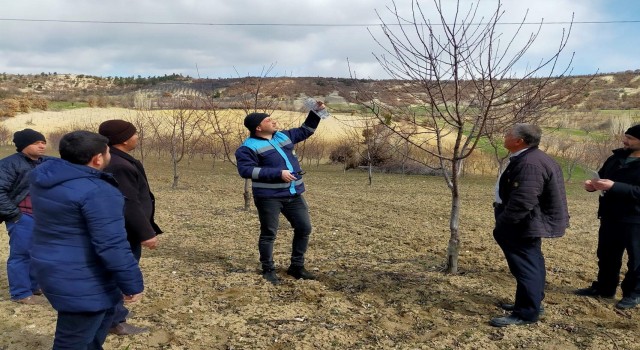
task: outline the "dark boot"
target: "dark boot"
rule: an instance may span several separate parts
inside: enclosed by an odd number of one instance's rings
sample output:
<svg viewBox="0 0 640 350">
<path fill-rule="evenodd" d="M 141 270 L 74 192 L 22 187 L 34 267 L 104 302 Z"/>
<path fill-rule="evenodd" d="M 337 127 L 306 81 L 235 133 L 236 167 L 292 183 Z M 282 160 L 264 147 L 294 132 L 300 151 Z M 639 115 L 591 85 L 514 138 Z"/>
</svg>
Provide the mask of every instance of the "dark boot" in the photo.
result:
<svg viewBox="0 0 640 350">
<path fill-rule="evenodd" d="M 262 274 L 263 278 L 274 285 L 276 285 L 280 284 L 280 280 L 279 280 L 275 271 L 276 270 L 270 269 L 272 270 L 264 270 Z"/>
<path fill-rule="evenodd" d="M 134 326 L 125 322 L 121 322 L 117 326 L 110 329 L 108 333 L 121 336 L 128 335 L 132 335 L 149 332 L 148 328 L 146 328 Z"/>
<path fill-rule="evenodd" d="M 296 279 L 313 280 L 317 279 L 316 278 L 313 274 L 308 271 L 302 266 L 293 266 L 293 265 L 288 268 L 287 273 L 288 274 Z"/>
</svg>

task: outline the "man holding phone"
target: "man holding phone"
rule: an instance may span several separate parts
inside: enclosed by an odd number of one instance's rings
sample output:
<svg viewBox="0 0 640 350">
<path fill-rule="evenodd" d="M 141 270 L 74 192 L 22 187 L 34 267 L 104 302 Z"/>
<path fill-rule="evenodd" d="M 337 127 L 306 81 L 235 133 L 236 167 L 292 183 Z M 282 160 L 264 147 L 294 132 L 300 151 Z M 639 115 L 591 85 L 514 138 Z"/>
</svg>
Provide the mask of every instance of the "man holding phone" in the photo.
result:
<svg viewBox="0 0 640 350">
<path fill-rule="evenodd" d="M 590 287 L 575 290 L 575 294 L 582 296 L 613 298 L 617 289 L 624 251 L 626 249 L 628 256 L 627 271 L 621 285 L 623 298 L 615 305 L 620 309 L 628 309 L 636 307 L 640 302 L 640 199 L 640 133 L 640 125 L 636 125 L 629 128 L 625 133 L 623 141 L 624 148 L 613 150 L 613 154 L 606 160 L 596 177 L 584 182 L 584 189 L 590 192 L 600 191 L 598 217 L 601 222 L 599 230 L 597 254 L 598 260 L 598 272 L 597 279 Z"/>
</svg>

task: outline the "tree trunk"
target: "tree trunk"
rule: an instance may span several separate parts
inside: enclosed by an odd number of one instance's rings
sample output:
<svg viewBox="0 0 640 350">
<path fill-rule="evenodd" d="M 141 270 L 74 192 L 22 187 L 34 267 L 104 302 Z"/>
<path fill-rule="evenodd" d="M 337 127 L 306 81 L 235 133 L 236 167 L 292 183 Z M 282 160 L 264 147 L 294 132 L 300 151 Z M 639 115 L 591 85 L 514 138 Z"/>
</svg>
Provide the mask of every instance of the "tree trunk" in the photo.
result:
<svg viewBox="0 0 640 350">
<path fill-rule="evenodd" d="M 460 201 L 458 177 L 454 174 L 452 178 L 451 197 L 450 230 L 450 237 L 447 250 L 447 263 L 446 272 L 449 273 L 454 274 L 458 273 L 458 263 L 460 244 L 459 218 L 460 214 Z"/>
<path fill-rule="evenodd" d="M 244 191 L 243 195 L 244 199 L 244 210 L 249 212 L 251 200 L 250 184 L 250 180 L 249 179 L 245 179 Z"/>
<path fill-rule="evenodd" d="M 174 151 L 171 155 L 172 160 L 173 170 L 173 178 L 172 189 L 176 189 L 178 185 L 178 181 L 179 177 L 178 172 L 178 162 Z"/>
</svg>

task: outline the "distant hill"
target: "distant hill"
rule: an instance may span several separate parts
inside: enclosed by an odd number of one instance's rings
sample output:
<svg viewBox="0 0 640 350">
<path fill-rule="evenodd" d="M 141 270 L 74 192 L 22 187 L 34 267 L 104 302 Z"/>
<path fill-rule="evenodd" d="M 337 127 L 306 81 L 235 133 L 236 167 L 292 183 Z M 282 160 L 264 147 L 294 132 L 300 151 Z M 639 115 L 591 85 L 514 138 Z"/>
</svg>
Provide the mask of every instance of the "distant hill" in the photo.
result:
<svg viewBox="0 0 640 350">
<path fill-rule="evenodd" d="M 355 80 L 346 78 L 290 77 L 257 78 L 253 77 L 222 79 L 199 79 L 175 74 L 158 77 L 101 77 L 86 75 L 47 73 L 32 75 L 21 75 L 2 73 L 0 77 L 0 116 L 9 116 L 9 108 L 18 112 L 31 108 L 46 109 L 43 103 L 63 101 L 85 103 L 91 106 L 113 106 L 129 108 L 136 106 L 136 98 L 154 101 L 153 107 L 163 107 L 159 101 L 163 98 L 186 98 L 205 97 L 222 107 L 233 107 L 249 93 L 259 89 L 262 99 L 272 99 L 279 109 L 295 110 L 301 106 L 299 102 L 303 97 L 311 96 L 324 100 L 333 110 L 349 111 L 359 88 L 375 94 L 379 101 L 392 105 L 421 104 L 421 88 L 406 81 L 390 80 Z M 640 108 L 640 70 L 603 74 L 593 77 L 586 89 L 569 101 L 565 108 L 585 111 L 608 109 L 622 110 Z M 575 76 L 566 78 L 557 84 L 557 89 L 569 89 L 573 86 L 589 81 L 592 77 Z M 31 100 L 40 102 L 31 104 Z"/>
</svg>

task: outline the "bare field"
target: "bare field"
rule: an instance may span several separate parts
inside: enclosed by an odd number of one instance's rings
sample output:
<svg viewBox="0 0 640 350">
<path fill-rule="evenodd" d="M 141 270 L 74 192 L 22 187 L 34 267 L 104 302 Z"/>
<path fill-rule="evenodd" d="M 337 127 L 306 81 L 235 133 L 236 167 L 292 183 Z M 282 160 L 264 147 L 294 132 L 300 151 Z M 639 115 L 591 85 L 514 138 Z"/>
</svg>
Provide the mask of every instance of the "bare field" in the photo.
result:
<svg viewBox="0 0 640 350">
<path fill-rule="evenodd" d="M 598 223 L 595 219 L 597 195 L 582 191 L 579 184 L 568 184 L 571 226 L 565 238 L 544 241 L 548 280 L 544 318 L 535 325 L 497 329 L 487 325 L 490 318 L 504 313 L 495 304 L 512 299 L 515 286 L 501 251 L 492 239 L 492 218 L 493 178 L 465 177 L 462 216 L 463 247 L 460 259 L 461 275 L 448 275 L 441 272 L 448 236 L 449 193 L 441 178 L 376 174 L 372 186 L 367 185 L 366 173 L 346 172 L 331 166 L 306 168 L 307 198 L 314 228 L 307 257 L 307 267 L 318 275 L 318 281 L 297 281 L 285 276 L 292 234 L 283 218 L 274 256 L 284 283 L 275 287 L 260 279 L 257 249 L 258 223 L 256 211 L 243 212 L 242 181 L 231 166 L 198 160 L 183 169 L 179 188 L 172 191 L 170 162 L 149 157 L 145 163 L 158 204 L 158 223 L 167 232 L 161 236 L 161 245 L 157 251 L 144 251 L 141 263 L 146 283 L 145 299 L 131 307 L 136 314 L 130 323 L 151 328 L 151 333 L 127 337 L 108 336 L 105 349 L 541 349 L 640 349 L 637 341 L 639 310 L 615 311 L 614 301 L 575 297 L 571 292 L 574 288 L 587 286 L 596 273 L 595 248 Z M 0 273 L 0 350 L 47 349 L 51 347 L 55 325 L 55 312 L 48 306 L 24 306 L 9 301 L 5 268 Z M 7 234 L 0 234 L 0 245 L 7 247 Z M 7 259 L 7 249 L 2 249 L 0 260 Z"/>
<path fill-rule="evenodd" d="M 27 128 L 31 128 L 47 134 L 58 129 L 79 128 L 96 129 L 101 122 L 110 119 L 118 119 L 133 120 L 136 116 L 136 110 L 121 108 L 82 108 L 73 110 L 57 111 L 42 111 L 19 115 L 6 119 L 1 123 L 13 132 Z M 356 117 L 345 114 L 336 114 L 330 118 L 322 121 L 322 127 L 317 130 L 316 137 L 329 141 L 350 135 L 352 127 L 361 127 L 364 123 Z M 298 127 L 306 117 L 306 113 L 276 111 L 272 114 L 280 123 L 283 128 Z M 226 110 L 221 112 L 231 116 L 228 120 L 237 118 L 238 125 L 242 126 L 242 121 L 245 115 L 243 111 L 237 110 Z M 170 111 L 153 111 L 154 115 L 166 118 Z"/>
</svg>

